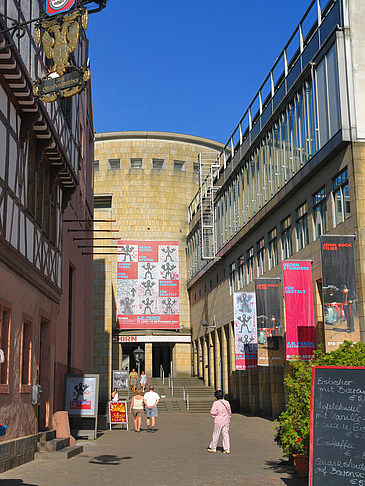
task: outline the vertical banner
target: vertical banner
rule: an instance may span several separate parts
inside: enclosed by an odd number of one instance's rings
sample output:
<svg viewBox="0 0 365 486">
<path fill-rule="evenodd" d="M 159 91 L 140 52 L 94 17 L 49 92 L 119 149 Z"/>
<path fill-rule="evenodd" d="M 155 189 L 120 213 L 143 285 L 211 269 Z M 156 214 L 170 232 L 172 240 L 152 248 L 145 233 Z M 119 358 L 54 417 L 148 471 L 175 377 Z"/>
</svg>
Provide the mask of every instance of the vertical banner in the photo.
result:
<svg viewBox="0 0 365 486">
<path fill-rule="evenodd" d="M 331 351 L 335 349 L 346 340 L 359 341 L 360 337 L 358 313 L 358 304 L 356 280 L 354 252 L 354 236 L 326 235 L 320 237 L 321 249 L 323 309 L 326 351 Z"/>
<path fill-rule="evenodd" d="M 255 293 L 239 292 L 235 292 L 233 296 L 234 300 L 234 317 L 235 351 L 235 364 L 236 370 L 244 370 L 257 368 L 257 333 L 256 312 Z"/>
<path fill-rule="evenodd" d="M 280 279 L 267 279 L 262 278 L 255 280 L 255 292 L 256 302 L 257 324 L 258 358 L 258 364 L 264 366 L 278 366 L 283 364 L 282 354 L 281 350 L 282 344 L 281 296 L 280 289 Z"/>
<path fill-rule="evenodd" d="M 117 275 L 118 281 L 117 290 L 118 308 L 117 313 L 118 325 L 119 329 L 179 329 L 179 250 L 177 241 L 118 241 L 118 264 Z"/>
<path fill-rule="evenodd" d="M 314 349 L 315 336 L 314 321 L 313 296 L 312 279 L 312 261 L 283 261 L 283 276 L 284 294 L 286 325 L 286 359 L 290 360 L 298 356 L 306 360 L 311 359 Z"/>
</svg>

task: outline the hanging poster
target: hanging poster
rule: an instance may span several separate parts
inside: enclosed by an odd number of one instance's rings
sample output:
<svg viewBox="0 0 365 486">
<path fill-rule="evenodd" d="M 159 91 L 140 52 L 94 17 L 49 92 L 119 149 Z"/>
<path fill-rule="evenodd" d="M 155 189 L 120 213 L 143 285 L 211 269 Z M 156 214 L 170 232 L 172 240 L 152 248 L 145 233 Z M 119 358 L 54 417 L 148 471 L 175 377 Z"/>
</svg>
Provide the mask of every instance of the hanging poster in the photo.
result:
<svg viewBox="0 0 365 486">
<path fill-rule="evenodd" d="M 233 294 L 234 302 L 234 323 L 235 345 L 235 364 L 236 370 L 244 370 L 257 368 L 257 330 L 256 313 L 255 294 L 246 292 L 236 292 Z"/>
<path fill-rule="evenodd" d="M 97 417 L 98 389 L 98 375 L 67 375 L 65 384 L 66 388 L 65 393 L 65 410 L 68 411 L 69 415 L 77 415 L 83 417 Z"/>
<path fill-rule="evenodd" d="M 120 241 L 118 242 L 117 297 L 118 302 L 117 316 L 119 329 L 179 329 L 179 249 L 177 241 Z"/>
<path fill-rule="evenodd" d="M 331 351 L 335 349 L 346 340 L 354 341 L 355 342 L 360 340 L 359 322 L 358 315 L 358 303 L 354 251 L 354 236 L 325 235 L 320 237 L 321 249 L 322 275 L 322 286 L 323 308 L 326 351 Z"/>
<path fill-rule="evenodd" d="M 267 366 L 281 366 L 283 363 L 281 348 L 282 348 L 282 332 L 281 309 L 280 279 L 268 279 L 260 278 L 255 281 L 255 292 L 256 302 L 257 324 L 258 358 L 258 365 Z"/>
<path fill-rule="evenodd" d="M 286 359 L 290 360 L 298 356 L 305 360 L 311 359 L 314 350 L 315 340 L 313 298 L 312 279 L 312 261 L 283 261 L 283 276 L 284 294 L 286 325 Z"/>
<path fill-rule="evenodd" d="M 112 424 L 126 424 L 128 429 L 128 422 L 127 405 L 127 401 L 120 401 L 116 402 L 110 401 L 108 404 L 108 412 L 110 431 Z"/>
<path fill-rule="evenodd" d="M 125 390 L 129 390 L 129 372 L 126 370 L 113 370 L 113 389 L 116 388 L 121 391 Z"/>
</svg>

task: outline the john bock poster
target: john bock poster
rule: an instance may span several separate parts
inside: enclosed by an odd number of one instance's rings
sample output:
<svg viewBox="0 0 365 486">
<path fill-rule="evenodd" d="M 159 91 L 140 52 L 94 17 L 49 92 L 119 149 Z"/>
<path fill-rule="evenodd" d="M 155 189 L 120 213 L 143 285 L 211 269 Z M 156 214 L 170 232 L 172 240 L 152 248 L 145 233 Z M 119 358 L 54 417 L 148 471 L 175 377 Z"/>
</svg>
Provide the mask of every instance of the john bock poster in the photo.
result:
<svg viewBox="0 0 365 486">
<path fill-rule="evenodd" d="M 179 329 L 179 249 L 177 241 L 120 241 L 118 243 L 118 276 L 117 295 L 118 303 L 117 308 L 118 328 L 123 329 Z"/>
<path fill-rule="evenodd" d="M 234 302 L 234 325 L 235 347 L 235 366 L 236 370 L 244 370 L 257 368 L 257 330 L 256 313 L 255 294 L 247 292 L 237 292 L 233 294 Z"/>
<path fill-rule="evenodd" d="M 358 315 L 358 305 L 354 253 L 354 236 L 347 236 L 327 235 L 321 237 L 322 285 L 324 324 L 326 350 L 330 351 L 336 348 L 346 340 L 354 341 L 355 342 L 360 340 Z"/>
</svg>

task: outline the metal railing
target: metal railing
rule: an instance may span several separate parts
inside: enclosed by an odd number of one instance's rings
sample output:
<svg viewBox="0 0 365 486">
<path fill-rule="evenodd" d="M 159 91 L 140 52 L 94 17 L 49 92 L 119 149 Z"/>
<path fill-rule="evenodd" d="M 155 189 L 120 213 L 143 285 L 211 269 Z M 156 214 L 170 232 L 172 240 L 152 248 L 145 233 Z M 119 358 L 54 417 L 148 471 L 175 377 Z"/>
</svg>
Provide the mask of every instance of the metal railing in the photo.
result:
<svg viewBox="0 0 365 486">
<path fill-rule="evenodd" d="M 165 376 L 164 369 L 162 365 L 160 365 L 160 378 L 162 378 L 162 384 L 164 385 Z"/>
<path fill-rule="evenodd" d="M 187 411 L 190 411 L 190 406 L 189 393 L 187 393 L 186 402 Z"/>
</svg>

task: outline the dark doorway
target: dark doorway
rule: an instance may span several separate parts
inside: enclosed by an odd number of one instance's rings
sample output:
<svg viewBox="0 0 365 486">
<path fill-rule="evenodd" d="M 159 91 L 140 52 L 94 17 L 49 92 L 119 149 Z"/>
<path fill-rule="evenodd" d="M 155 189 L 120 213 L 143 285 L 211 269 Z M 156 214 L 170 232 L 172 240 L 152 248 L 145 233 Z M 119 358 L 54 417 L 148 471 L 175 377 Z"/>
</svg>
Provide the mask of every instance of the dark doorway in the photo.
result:
<svg viewBox="0 0 365 486">
<path fill-rule="evenodd" d="M 171 343 L 153 343 L 152 348 L 152 363 L 153 377 L 160 377 L 160 366 L 163 366 L 165 376 L 168 376 L 171 370 Z"/>
<path fill-rule="evenodd" d="M 132 371 L 133 367 L 137 372 L 137 365 L 134 358 L 133 353 L 133 351 L 137 349 L 139 347 L 144 350 L 145 350 L 145 344 L 143 343 L 127 344 L 123 343 L 122 346 L 122 354 L 124 355 L 128 355 L 130 360 L 129 362 L 130 364 L 130 371 Z M 140 371 L 145 370 L 145 362 L 142 362 L 140 367 Z"/>
<path fill-rule="evenodd" d="M 40 327 L 40 339 L 39 362 L 39 384 L 42 390 L 40 394 L 40 402 L 38 408 L 38 431 L 47 430 L 49 426 L 48 422 L 47 411 L 49 399 L 50 361 L 49 330 L 49 322 L 42 319 Z"/>
</svg>

